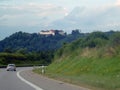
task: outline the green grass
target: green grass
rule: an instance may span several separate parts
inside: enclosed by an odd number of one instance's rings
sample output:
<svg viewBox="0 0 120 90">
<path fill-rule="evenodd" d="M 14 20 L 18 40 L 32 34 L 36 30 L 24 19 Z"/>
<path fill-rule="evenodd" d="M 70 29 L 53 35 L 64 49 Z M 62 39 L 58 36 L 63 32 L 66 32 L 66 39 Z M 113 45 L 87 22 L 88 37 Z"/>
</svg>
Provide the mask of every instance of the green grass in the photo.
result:
<svg viewBox="0 0 120 90">
<path fill-rule="evenodd" d="M 78 40 L 76 44 L 76 41 L 75 43 L 69 44 L 63 47 L 57 52 L 56 53 L 54 62 L 48 66 L 45 70 L 45 74 L 46 76 L 60 80 L 78 85 L 85 87 L 91 88 L 93 90 L 120 90 L 120 46 L 114 46 L 114 47 L 108 44 L 104 46 L 92 48 L 87 47 L 83 48 L 80 47 L 81 43 L 80 45 Z M 35 70 L 35 72 L 42 72 L 39 70 Z"/>
<path fill-rule="evenodd" d="M 64 60 L 60 61 L 58 60 L 53 63 L 45 69 L 46 73 L 45 74 L 46 76 L 61 80 L 71 83 L 87 87 L 97 90 L 120 90 L 120 57 L 104 58 L 90 58 L 78 56 L 71 55 L 67 57 Z M 42 71 L 38 70 L 34 70 L 40 73 Z"/>
</svg>

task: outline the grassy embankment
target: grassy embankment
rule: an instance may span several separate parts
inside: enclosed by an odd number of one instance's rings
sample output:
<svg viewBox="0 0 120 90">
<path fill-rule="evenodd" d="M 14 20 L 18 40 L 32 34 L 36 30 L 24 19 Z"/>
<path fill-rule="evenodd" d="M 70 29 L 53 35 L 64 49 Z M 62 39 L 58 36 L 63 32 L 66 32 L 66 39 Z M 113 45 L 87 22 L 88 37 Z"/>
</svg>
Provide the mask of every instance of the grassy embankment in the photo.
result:
<svg viewBox="0 0 120 90">
<path fill-rule="evenodd" d="M 85 47 L 83 48 L 79 47 L 80 41 L 82 40 L 79 40 L 71 44 L 67 45 L 65 45 L 56 53 L 55 60 L 52 64 L 47 67 L 46 70 L 45 74 L 46 76 L 67 82 L 90 88 L 94 90 L 120 90 L 120 46 L 119 42 L 116 43 L 112 42 L 115 40 L 111 39 L 114 40 L 111 42 L 110 43 L 107 39 L 105 42 L 103 46 L 96 46 L 91 48 L 89 47 Z M 41 73 L 41 71 L 36 69 L 35 72 L 40 73 Z M 114 45 L 112 44 L 114 43 Z"/>
</svg>

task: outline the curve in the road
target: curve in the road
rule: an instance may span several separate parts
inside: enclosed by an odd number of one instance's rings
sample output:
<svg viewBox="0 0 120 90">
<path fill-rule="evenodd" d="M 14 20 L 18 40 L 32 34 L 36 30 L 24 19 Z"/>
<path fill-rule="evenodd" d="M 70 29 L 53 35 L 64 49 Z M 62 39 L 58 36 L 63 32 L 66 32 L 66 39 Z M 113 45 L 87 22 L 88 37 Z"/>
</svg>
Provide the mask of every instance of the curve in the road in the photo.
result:
<svg viewBox="0 0 120 90">
<path fill-rule="evenodd" d="M 26 83 L 32 87 L 37 90 L 43 90 L 43 89 L 30 82 L 26 80 L 20 76 L 20 72 L 22 72 L 22 70 L 17 72 L 17 77 L 21 80 Z"/>
</svg>

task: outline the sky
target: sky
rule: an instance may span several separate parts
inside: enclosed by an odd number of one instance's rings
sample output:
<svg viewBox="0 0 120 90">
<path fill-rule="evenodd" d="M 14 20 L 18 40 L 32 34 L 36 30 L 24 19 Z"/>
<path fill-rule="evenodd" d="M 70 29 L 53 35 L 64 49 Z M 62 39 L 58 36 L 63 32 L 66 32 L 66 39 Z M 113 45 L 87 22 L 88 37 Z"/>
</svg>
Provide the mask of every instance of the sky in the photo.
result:
<svg viewBox="0 0 120 90">
<path fill-rule="evenodd" d="M 41 31 L 42 30 L 49 30 L 53 29 L 53 30 L 57 29 L 58 30 L 62 30 L 68 33 L 69 33 L 73 30 L 78 29 L 82 32 L 104 31 L 114 30 L 119 31 L 120 31 L 120 17 L 119 19 L 120 13 L 120 0 L 0 0 L 0 40 L 1 40 L 16 32 L 21 31 L 31 33 L 37 33 Z"/>
</svg>

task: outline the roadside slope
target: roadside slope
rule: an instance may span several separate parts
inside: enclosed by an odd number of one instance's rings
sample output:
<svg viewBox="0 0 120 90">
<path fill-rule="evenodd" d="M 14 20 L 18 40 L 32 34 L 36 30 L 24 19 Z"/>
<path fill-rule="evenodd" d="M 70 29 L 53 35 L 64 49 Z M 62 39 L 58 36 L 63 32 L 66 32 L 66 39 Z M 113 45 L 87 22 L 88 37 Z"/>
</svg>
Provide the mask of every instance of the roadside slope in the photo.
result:
<svg viewBox="0 0 120 90">
<path fill-rule="evenodd" d="M 75 84 L 80 85 L 91 88 L 97 90 L 119 90 L 120 88 L 120 67 L 119 69 L 120 63 L 120 32 L 117 32 L 113 35 L 108 36 L 101 32 L 96 32 L 92 33 L 88 36 L 86 38 L 80 39 L 70 44 L 66 44 L 59 50 L 56 53 L 54 62 L 46 68 L 46 72 L 45 74 L 49 77 L 55 78 L 60 80 Z M 42 71 L 38 70 L 35 70 L 35 71 L 40 73 Z"/>
</svg>

